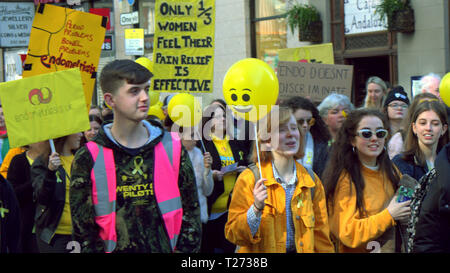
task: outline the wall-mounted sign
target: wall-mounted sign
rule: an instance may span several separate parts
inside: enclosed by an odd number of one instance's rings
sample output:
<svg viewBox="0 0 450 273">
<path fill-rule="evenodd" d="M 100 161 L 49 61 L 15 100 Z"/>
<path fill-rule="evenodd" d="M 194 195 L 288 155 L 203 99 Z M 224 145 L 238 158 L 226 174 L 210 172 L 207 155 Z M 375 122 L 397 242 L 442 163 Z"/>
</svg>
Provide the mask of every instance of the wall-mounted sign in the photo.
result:
<svg viewBox="0 0 450 273">
<path fill-rule="evenodd" d="M 144 55 L 144 29 L 125 29 L 125 54 L 128 55 L 135 55 L 140 56 Z"/>
<path fill-rule="evenodd" d="M 123 25 L 127 25 L 138 24 L 139 22 L 139 15 L 138 11 L 135 11 L 131 13 L 125 13 L 120 15 L 120 23 L 123 27 Z"/>
<path fill-rule="evenodd" d="M 28 46 L 31 29 L 34 16 L 34 3 L 8 3 L 2 2 L 0 5 L 0 47 L 26 47 Z"/>
<path fill-rule="evenodd" d="M 383 31 L 387 29 L 386 24 L 386 18 L 381 18 L 375 12 L 376 7 L 381 3 L 381 0 L 362 1 L 360 0 L 345 0 L 344 3 L 345 25 L 345 35 L 379 31 Z"/>
<path fill-rule="evenodd" d="M 110 9 L 108 8 L 90 8 L 89 11 L 89 13 L 100 15 L 105 17 L 109 19 L 108 20 L 106 26 L 106 31 L 110 31 L 111 29 L 111 22 Z"/>
<path fill-rule="evenodd" d="M 102 45 L 102 50 L 105 51 L 113 51 L 113 36 L 112 34 L 109 34 L 105 35 L 105 37 L 104 41 Z"/>
</svg>

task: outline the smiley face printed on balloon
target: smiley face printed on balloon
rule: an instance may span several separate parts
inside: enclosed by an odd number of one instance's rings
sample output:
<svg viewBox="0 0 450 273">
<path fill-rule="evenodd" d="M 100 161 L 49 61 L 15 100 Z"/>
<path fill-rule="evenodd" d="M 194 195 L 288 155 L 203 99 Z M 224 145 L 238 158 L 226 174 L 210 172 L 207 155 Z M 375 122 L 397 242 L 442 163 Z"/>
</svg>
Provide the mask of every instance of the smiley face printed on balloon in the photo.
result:
<svg viewBox="0 0 450 273">
<path fill-rule="evenodd" d="M 223 95 L 225 100 L 230 107 L 233 113 L 249 121 L 256 122 L 267 114 L 275 103 L 278 97 L 279 87 L 278 80 L 273 70 L 268 64 L 261 60 L 253 58 L 248 58 L 239 61 L 232 65 L 227 72 L 224 78 L 223 87 Z"/>
</svg>

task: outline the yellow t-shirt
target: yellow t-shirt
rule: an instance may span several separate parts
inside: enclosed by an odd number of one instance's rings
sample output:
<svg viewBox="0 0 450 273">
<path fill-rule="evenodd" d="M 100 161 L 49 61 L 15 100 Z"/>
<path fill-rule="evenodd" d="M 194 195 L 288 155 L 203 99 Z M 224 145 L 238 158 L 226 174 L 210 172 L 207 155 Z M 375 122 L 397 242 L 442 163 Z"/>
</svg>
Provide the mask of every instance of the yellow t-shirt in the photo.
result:
<svg viewBox="0 0 450 273">
<path fill-rule="evenodd" d="M 66 176 L 66 186 L 65 199 L 65 203 L 62 215 L 59 223 L 55 232 L 57 234 L 69 235 L 72 234 L 72 226 L 70 206 L 69 199 L 70 179 L 69 178 L 71 171 L 71 165 L 74 158 L 74 154 L 69 156 L 60 156 L 62 164 L 63 167 L 67 175 Z"/>
<path fill-rule="evenodd" d="M 234 187 L 236 180 L 236 174 L 233 173 L 225 175 L 223 178 L 224 186 L 224 192 L 220 195 L 212 206 L 211 213 L 221 213 L 227 211 L 227 205 L 229 196 Z M 223 167 L 234 164 L 235 162 L 231 148 L 229 144 L 228 138 L 226 137 L 222 140 L 215 137 L 216 136 L 211 136 L 213 142 L 217 150 L 221 160 L 221 166 Z"/>
</svg>

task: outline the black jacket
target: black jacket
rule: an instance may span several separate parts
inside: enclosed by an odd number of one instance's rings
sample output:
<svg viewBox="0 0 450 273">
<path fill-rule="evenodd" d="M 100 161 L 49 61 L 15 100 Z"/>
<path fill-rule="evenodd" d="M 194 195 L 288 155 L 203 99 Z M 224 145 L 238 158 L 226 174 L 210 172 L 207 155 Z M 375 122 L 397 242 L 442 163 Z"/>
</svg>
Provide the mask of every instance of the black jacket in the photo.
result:
<svg viewBox="0 0 450 273">
<path fill-rule="evenodd" d="M 249 160 L 250 146 L 247 141 L 229 140 L 229 144 L 232 151 L 235 162 L 237 162 L 239 166 L 248 166 Z M 213 141 L 211 140 L 209 141 L 204 139 L 203 142 L 207 151 L 211 154 L 213 161 L 211 168 L 213 170 L 221 170 L 222 167 L 220 157 L 218 152 Z M 210 214 L 212 206 L 217 199 L 224 191 L 224 185 L 223 181 L 214 180 L 214 186 L 213 191 L 207 200 L 208 206 L 208 213 Z"/>
<path fill-rule="evenodd" d="M 15 253 L 19 252 L 19 242 L 21 226 L 20 221 L 20 212 L 19 205 L 17 200 L 13 189 L 9 182 L 0 175 L 0 253 Z"/>
<path fill-rule="evenodd" d="M 21 243 L 20 243 L 22 251 L 27 252 L 32 251 L 29 247 L 33 229 L 36 206 L 33 200 L 33 189 L 30 176 L 30 165 L 26 156 L 26 152 L 17 155 L 12 159 L 8 170 L 7 179 L 11 184 L 14 189 L 20 207 L 21 213 L 22 232 L 21 233 Z"/>
<path fill-rule="evenodd" d="M 36 235 L 43 241 L 49 244 L 54 235 L 64 209 L 65 202 L 66 180 L 66 173 L 63 167 L 61 166 L 55 171 L 49 171 L 46 161 L 41 157 L 37 157 L 31 168 L 31 173 L 33 189 L 33 197 L 37 205 L 35 221 L 36 227 Z M 57 183 L 57 174 L 58 172 L 61 179 L 61 183 Z"/>
<path fill-rule="evenodd" d="M 403 158 L 403 154 L 397 154 L 392 160 L 392 161 L 397 167 L 402 174 L 407 174 L 418 181 L 427 173 L 427 168 L 423 166 L 418 165 L 413 158 L 406 160 Z"/>
<path fill-rule="evenodd" d="M 313 167 L 313 171 L 321 178 L 324 170 L 327 163 L 329 151 L 328 143 L 326 142 L 322 142 L 314 141 L 314 148 Z"/>
<path fill-rule="evenodd" d="M 441 151 L 438 155 L 435 162 L 436 174 L 435 178 L 430 184 L 429 189 L 423 201 L 416 228 L 416 232 L 413 252 L 423 253 L 438 252 L 450 253 L 450 166 L 450 142 Z"/>
</svg>

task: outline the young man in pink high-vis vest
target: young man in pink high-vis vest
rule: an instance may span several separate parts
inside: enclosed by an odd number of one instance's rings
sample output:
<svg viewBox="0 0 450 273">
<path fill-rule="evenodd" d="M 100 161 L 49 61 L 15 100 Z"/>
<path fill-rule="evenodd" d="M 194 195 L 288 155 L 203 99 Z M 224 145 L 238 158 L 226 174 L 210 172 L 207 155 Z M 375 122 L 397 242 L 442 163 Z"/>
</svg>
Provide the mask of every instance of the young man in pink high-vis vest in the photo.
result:
<svg viewBox="0 0 450 273">
<path fill-rule="evenodd" d="M 117 60 L 105 65 L 99 79 L 106 103 L 113 109 L 114 117 L 112 123 L 104 123 L 93 141 L 89 142 L 76 153 L 72 166 L 70 196 L 74 241 L 79 242 L 81 252 L 147 253 L 198 252 L 200 247 L 201 231 L 200 211 L 194 172 L 191 162 L 177 135 L 164 130 L 158 122 L 146 121 L 150 101 L 148 94 L 152 74 L 147 69 L 131 60 Z"/>
</svg>

